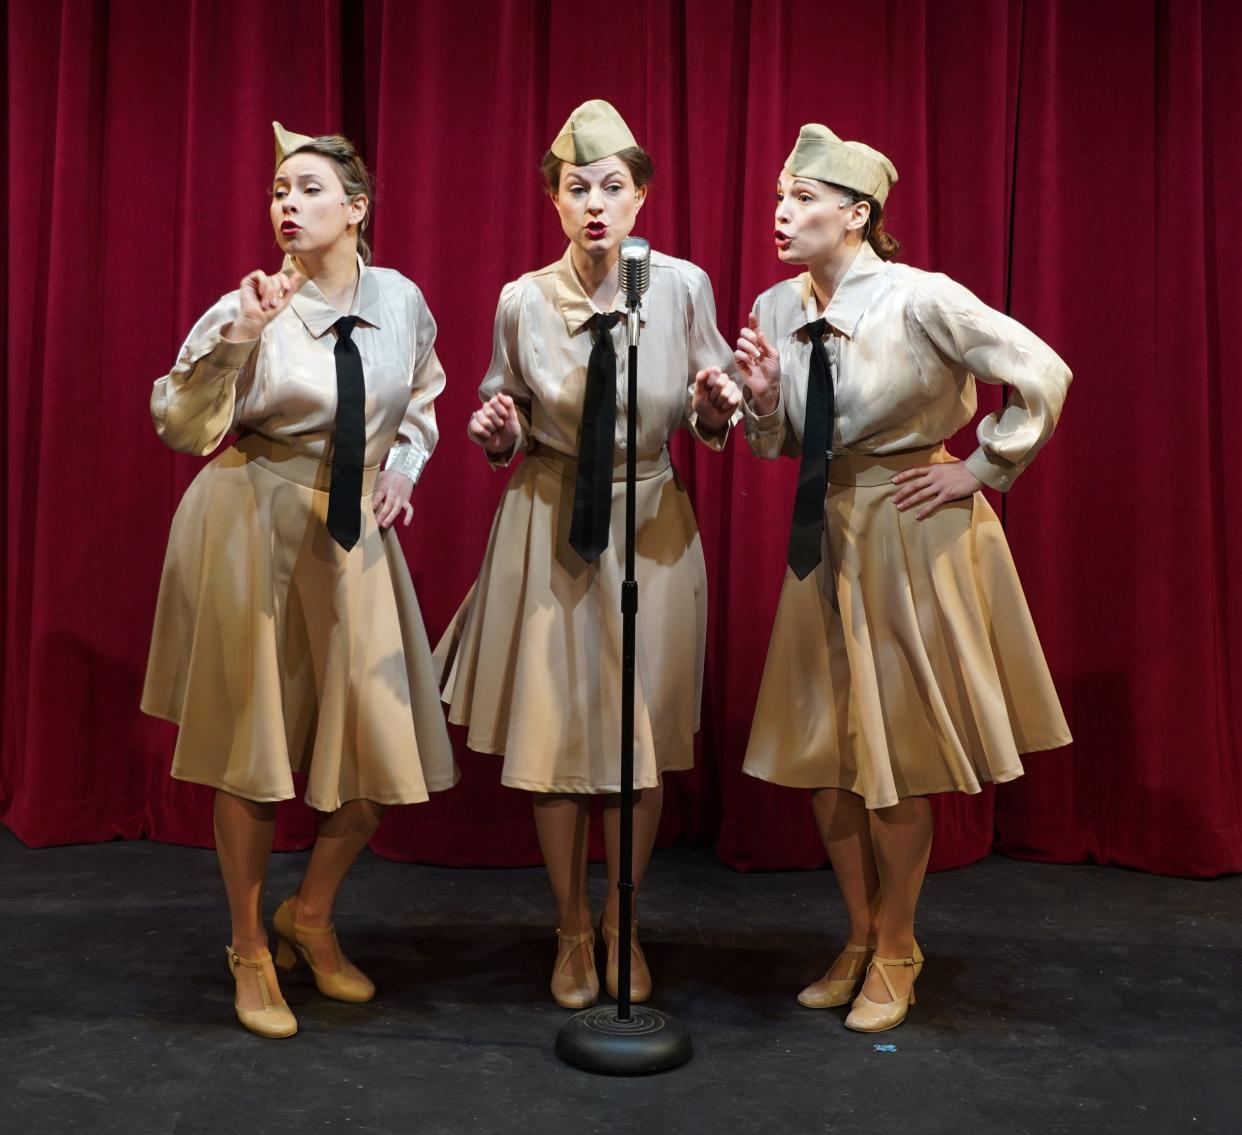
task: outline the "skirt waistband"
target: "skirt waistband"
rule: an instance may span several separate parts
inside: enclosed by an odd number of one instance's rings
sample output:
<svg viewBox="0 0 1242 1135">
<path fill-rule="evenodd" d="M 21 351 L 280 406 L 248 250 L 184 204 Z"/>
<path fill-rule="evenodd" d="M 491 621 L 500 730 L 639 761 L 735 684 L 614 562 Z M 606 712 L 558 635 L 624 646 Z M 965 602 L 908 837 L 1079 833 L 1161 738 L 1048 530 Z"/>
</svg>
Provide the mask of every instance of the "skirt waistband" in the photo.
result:
<svg viewBox="0 0 1242 1135">
<path fill-rule="evenodd" d="M 285 479 L 318 491 L 328 491 L 331 482 L 332 464 L 330 460 L 312 455 L 287 444 L 256 433 L 241 434 L 231 447 L 249 460 Z M 362 493 L 364 497 L 372 493 L 380 467 L 376 465 L 363 468 Z"/>
<path fill-rule="evenodd" d="M 888 483 L 894 474 L 909 469 L 953 460 L 943 444 L 887 454 L 854 455 L 848 454 L 834 455 L 828 465 L 828 481 L 830 485 L 847 486 L 874 487 Z"/>
<path fill-rule="evenodd" d="M 534 442 L 528 450 L 528 456 L 536 458 L 550 465 L 559 466 L 562 476 L 576 478 L 578 461 L 576 457 L 562 452 L 542 443 Z M 651 458 L 639 458 L 636 462 L 636 480 L 643 480 L 658 476 L 671 466 L 671 458 L 667 448 L 662 448 L 658 456 Z M 614 465 L 612 478 L 613 482 L 624 482 L 626 475 L 626 461 L 623 453 L 620 462 Z"/>
</svg>

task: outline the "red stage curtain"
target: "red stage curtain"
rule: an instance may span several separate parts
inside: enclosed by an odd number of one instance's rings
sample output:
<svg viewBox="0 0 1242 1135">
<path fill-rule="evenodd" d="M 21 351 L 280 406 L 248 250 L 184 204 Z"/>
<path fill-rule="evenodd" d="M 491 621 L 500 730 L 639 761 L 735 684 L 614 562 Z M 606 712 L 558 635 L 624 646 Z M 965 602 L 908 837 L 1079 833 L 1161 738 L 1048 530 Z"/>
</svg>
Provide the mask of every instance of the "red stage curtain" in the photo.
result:
<svg viewBox="0 0 1242 1135">
<path fill-rule="evenodd" d="M 171 511 L 200 464 L 155 444 L 146 408 L 148 380 L 167 372 L 192 321 L 254 265 L 280 263 L 266 210 L 273 157 L 272 118 L 340 120 L 340 6 L 334 0 L 195 4 L 129 0 L 111 4 L 66 0 L 59 5 L 14 3 L 7 7 L 7 227 L 4 441 L 4 671 L 3 786 L 5 822 L 29 844 L 49 844 L 146 835 L 177 842 L 211 842 L 210 794 L 167 777 L 173 731 L 136 711 Z M 280 66 L 280 44 L 296 27 L 300 65 Z M 309 812 L 283 809 L 280 827 L 314 831 Z"/>
<path fill-rule="evenodd" d="M 1047 332 L 1077 372 L 1062 433 L 1010 497 L 1007 528 L 1075 734 L 1074 746 L 1030 762 L 1031 775 L 998 793 L 997 844 L 1003 851 L 1037 859 L 1118 863 L 1170 874 L 1206 876 L 1242 869 L 1242 781 L 1238 745 L 1242 719 L 1242 471 L 1230 454 L 1227 431 L 1242 412 L 1242 360 L 1224 325 L 1235 306 L 1225 274 L 1242 254 L 1242 222 L 1235 207 L 1242 170 L 1241 5 L 1171 2 L 1129 6 L 1123 24 L 1111 4 L 1028 5 L 1025 17 L 1014 252 L 1014 314 Z"/>
<path fill-rule="evenodd" d="M 773 180 L 801 122 L 819 121 L 884 148 L 902 173 L 887 215 L 912 264 L 943 270 L 1047 337 L 1077 374 L 1059 434 L 1002 505 L 1015 555 L 1076 735 L 1075 747 L 1028 758 L 1028 778 L 979 797 L 938 797 L 934 866 L 968 863 L 991 849 L 1055 860 L 1097 860 L 1202 876 L 1242 868 L 1237 761 L 1238 692 L 1228 664 L 1242 644 L 1242 614 L 1225 587 L 1242 565 L 1240 474 L 1225 462 L 1225 424 L 1239 416 L 1238 359 L 1222 332 L 1229 253 L 1242 251 L 1229 190 L 1238 184 L 1242 80 L 1230 55 L 1242 18 L 1231 4 L 945 0 L 865 6 L 810 0 L 644 0 L 589 17 L 563 0 L 471 3 L 337 2 L 205 5 L 67 0 L 57 9 L 7 8 L 7 227 L 4 443 L 3 739 L 0 814 L 31 845 L 132 836 L 209 843 L 210 793 L 167 778 L 173 730 L 136 712 L 168 519 L 199 463 L 169 454 L 153 436 L 144 402 L 196 314 L 249 270 L 276 258 L 265 211 L 272 117 L 299 131 L 345 129 L 377 170 L 376 259 L 418 280 L 436 314 L 449 386 L 439 405 L 443 440 L 415 495 L 415 524 L 401 536 L 434 640 L 475 575 L 505 474 L 492 474 L 463 433 L 490 350 L 490 326 L 501 283 L 560 255 L 564 239 L 537 182 L 536 162 L 573 104 L 592 96 L 613 100 L 655 157 L 657 172 L 640 230 L 657 248 L 698 262 L 714 279 L 721 330 L 732 339 L 755 295 L 784 274 L 770 248 Z M 674 453 L 695 501 L 709 565 L 713 614 L 698 768 L 669 778 L 662 841 L 709 840 L 733 867 L 818 866 L 824 859 L 804 795 L 746 778 L 739 770 L 781 573 L 794 465 L 753 460 L 738 437 L 722 457 L 679 441 Z M 499 786 L 499 760 L 460 751 L 464 782 L 427 805 L 390 812 L 374 846 L 386 855 L 455 865 L 537 862 L 527 796 Z M 304 844 L 312 818 L 300 804 L 282 809 L 280 846 Z"/>
</svg>

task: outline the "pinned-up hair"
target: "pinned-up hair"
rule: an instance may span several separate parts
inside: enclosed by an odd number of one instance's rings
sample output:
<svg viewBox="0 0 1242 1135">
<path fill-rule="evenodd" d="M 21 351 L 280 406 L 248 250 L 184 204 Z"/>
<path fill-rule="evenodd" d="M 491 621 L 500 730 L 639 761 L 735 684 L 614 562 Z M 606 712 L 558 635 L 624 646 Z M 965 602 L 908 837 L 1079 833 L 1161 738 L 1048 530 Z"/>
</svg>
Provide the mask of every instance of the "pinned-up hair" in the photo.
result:
<svg viewBox="0 0 1242 1135">
<path fill-rule="evenodd" d="M 364 263 L 370 265 L 373 259 L 370 246 L 364 235 L 370 225 L 374 203 L 374 181 L 364 162 L 351 142 L 341 134 L 315 136 L 286 155 L 283 161 L 296 154 L 309 153 L 319 155 L 329 160 L 336 171 L 346 195 L 350 198 L 365 196 L 368 201 L 367 211 L 358 226 L 358 249 Z"/>
</svg>

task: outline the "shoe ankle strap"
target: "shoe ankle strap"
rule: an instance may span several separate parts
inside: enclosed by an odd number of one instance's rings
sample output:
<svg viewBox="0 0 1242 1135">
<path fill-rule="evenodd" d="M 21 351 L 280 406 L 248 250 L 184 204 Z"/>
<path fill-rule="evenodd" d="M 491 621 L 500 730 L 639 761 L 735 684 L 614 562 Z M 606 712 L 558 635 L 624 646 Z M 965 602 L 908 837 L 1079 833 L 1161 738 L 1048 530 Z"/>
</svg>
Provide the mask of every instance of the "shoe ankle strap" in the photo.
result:
<svg viewBox="0 0 1242 1135">
<path fill-rule="evenodd" d="M 249 959 L 242 956 L 230 946 L 226 947 L 230 969 L 233 974 L 239 966 L 257 971 L 256 978 L 265 1011 L 284 1004 L 283 999 L 277 996 L 277 989 L 273 986 L 274 975 L 268 971 L 272 958 L 270 951 L 265 951 L 259 958 Z"/>
<path fill-rule="evenodd" d="M 894 987 L 886 972 L 886 968 L 907 967 L 914 968 L 916 961 L 915 957 L 895 958 L 882 958 L 878 956 L 873 956 L 870 965 L 876 967 L 881 979 L 893 1001 L 899 1000 L 898 996 Z"/>
<path fill-rule="evenodd" d="M 601 932 L 608 938 L 615 938 L 619 937 L 619 928 L 608 924 L 601 916 L 600 927 Z M 639 921 L 636 917 L 631 920 L 631 934 L 638 930 Z"/>
<path fill-rule="evenodd" d="M 261 970 L 273 960 L 270 951 L 265 951 L 256 958 L 248 958 L 241 956 L 231 945 L 226 947 L 226 952 L 231 970 L 239 966 L 256 970 Z"/>
<path fill-rule="evenodd" d="M 334 923 L 324 927 L 310 926 L 294 923 L 294 930 L 296 934 L 303 936 L 321 936 L 335 933 Z"/>
<path fill-rule="evenodd" d="M 594 939 L 594 930 L 588 930 L 575 935 L 570 935 L 566 934 L 557 926 L 556 933 L 559 943 L 563 946 L 570 948 L 581 944 L 586 941 Z"/>
</svg>

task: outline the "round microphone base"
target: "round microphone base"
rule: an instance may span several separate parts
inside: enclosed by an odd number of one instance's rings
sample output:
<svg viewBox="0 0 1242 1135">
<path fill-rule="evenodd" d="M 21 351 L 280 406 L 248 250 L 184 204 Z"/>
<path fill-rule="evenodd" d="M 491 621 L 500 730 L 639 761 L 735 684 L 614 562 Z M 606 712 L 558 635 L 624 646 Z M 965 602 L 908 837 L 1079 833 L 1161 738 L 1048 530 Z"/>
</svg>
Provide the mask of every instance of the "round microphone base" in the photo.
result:
<svg viewBox="0 0 1242 1135">
<path fill-rule="evenodd" d="M 647 1075 L 673 1069 L 687 1062 L 693 1053 L 691 1036 L 686 1028 L 660 1011 L 641 1006 L 632 1006 L 628 1021 L 619 1019 L 616 1005 L 595 1007 L 576 1014 L 558 1032 L 555 1047 L 556 1054 L 567 1063 L 586 1071 L 623 1076 Z"/>
</svg>

